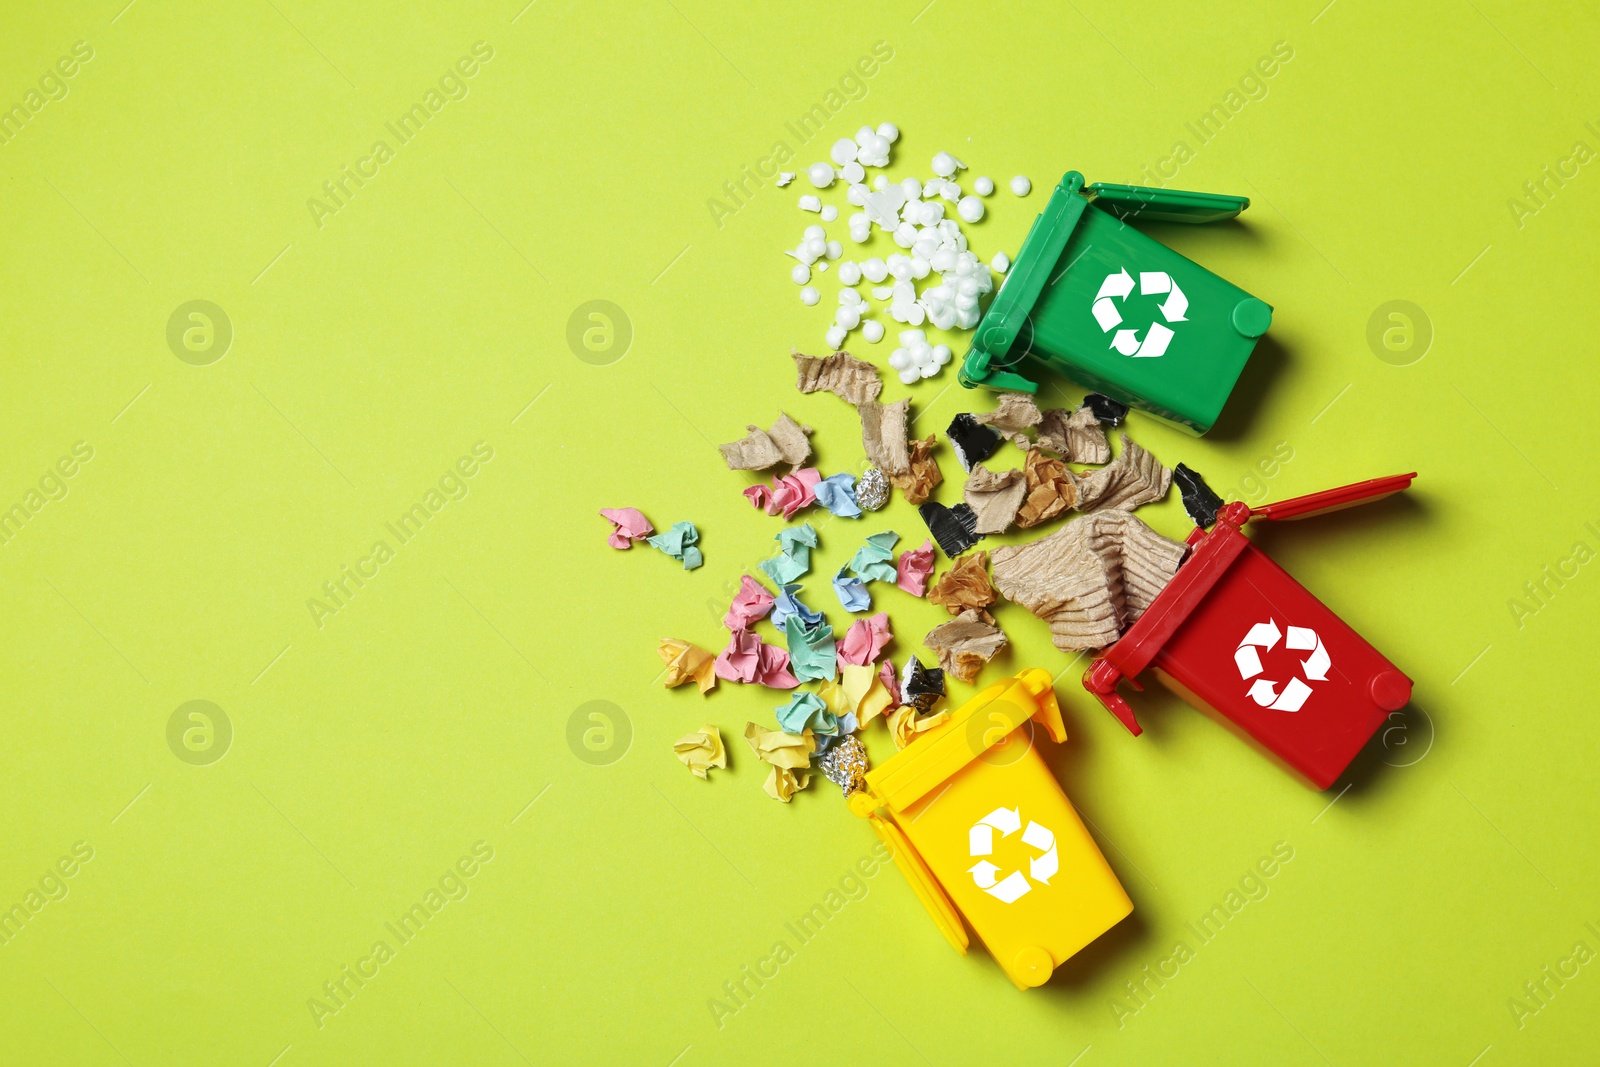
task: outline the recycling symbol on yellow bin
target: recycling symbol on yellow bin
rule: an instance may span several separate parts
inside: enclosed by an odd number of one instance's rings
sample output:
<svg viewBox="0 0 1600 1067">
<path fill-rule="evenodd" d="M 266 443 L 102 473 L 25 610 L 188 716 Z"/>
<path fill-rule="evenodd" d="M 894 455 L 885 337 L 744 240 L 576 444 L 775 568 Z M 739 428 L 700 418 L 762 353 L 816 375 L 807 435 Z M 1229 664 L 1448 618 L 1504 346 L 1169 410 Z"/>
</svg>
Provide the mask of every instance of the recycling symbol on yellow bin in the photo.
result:
<svg viewBox="0 0 1600 1067">
<path fill-rule="evenodd" d="M 995 831 L 999 831 L 1002 838 L 1009 837 L 1021 830 L 1021 841 L 1040 853 L 1030 858 L 1028 875 L 1016 869 L 999 878 L 1000 868 L 984 859 L 968 869 L 977 887 L 1005 904 L 1013 903 L 1031 890 L 1034 882 L 1048 887 L 1050 878 L 1056 875 L 1059 865 L 1054 834 L 1050 829 L 1030 820 L 1023 830 L 1020 809 L 1000 807 L 979 819 L 969 830 L 969 853 L 973 858 L 993 855 Z"/>
<path fill-rule="evenodd" d="M 1102 282 L 1092 305 L 1092 312 L 1103 332 L 1116 331 L 1109 346 L 1126 357 L 1159 357 L 1164 355 L 1175 333 L 1167 324 L 1187 321 L 1188 299 L 1167 272 L 1139 272 L 1139 295 L 1166 294 L 1167 298 L 1158 308 L 1164 321 L 1151 322 L 1142 341 L 1136 329 L 1120 328 L 1123 320 L 1116 301 L 1124 303 L 1133 290 L 1134 280 L 1125 267 L 1114 274 L 1108 274 Z"/>
</svg>

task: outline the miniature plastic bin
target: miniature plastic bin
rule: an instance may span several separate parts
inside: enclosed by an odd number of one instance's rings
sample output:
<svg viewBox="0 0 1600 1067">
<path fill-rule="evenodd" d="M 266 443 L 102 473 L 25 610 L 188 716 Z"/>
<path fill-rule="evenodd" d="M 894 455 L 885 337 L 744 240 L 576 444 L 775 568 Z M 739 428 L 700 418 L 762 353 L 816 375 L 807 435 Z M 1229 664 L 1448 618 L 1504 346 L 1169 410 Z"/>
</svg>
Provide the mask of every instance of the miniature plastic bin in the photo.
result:
<svg viewBox="0 0 1600 1067">
<path fill-rule="evenodd" d="M 1147 668 L 1190 704 L 1213 713 L 1322 790 L 1332 785 L 1391 713 L 1407 705 L 1413 682 L 1370 644 L 1250 542 L 1241 529 L 1250 519 L 1299 519 L 1374 500 L 1408 488 L 1415 472 L 1341 487 L 1252 509 L 1241 501 L 1223 506 L 1211 531 L 1197 529 L 1189 536 L 1190 555 L 1140 618 L 1090 666 L 1082 682 L 1134 735 L 1142 732 L 1128 703 L 1115 691 L 1119 680 L 1132 679 Z"/>
<path fill-rule="evenodd" d="M 866 775 L 866 789 L 850 796 L 851 811 L 869 820 L 942 933 L 963 956 L 969 944 L 963 918 L 1020 990 L 1044 984 L 1057 966 L 1132 912 L 1132 903 L 1025 730 L 1030 718 L 1045 728 L 1057 743 L 1066 739 L 1049 672 L 1034 668 L 982 691 L 937 727 Z"/>
<path fill-rule="evenodd" d="M 1035 392 L 1038 385 L 1021 371 L 1047 370 L 1162 417 L 1198 435 L 1211 429 L 1257 342 L 1270 326 L 1273 308 L 1127 224 L 1129 220 L 1201 223 L 1233 218 L 1250 205 L 1245 197 L 1099 183 L 1084 188 L 1082 174 L 1068 171 L 1031 228 L 1005 280 L 978 325 L 958 375 L 964 386 Z"/>
</svg>

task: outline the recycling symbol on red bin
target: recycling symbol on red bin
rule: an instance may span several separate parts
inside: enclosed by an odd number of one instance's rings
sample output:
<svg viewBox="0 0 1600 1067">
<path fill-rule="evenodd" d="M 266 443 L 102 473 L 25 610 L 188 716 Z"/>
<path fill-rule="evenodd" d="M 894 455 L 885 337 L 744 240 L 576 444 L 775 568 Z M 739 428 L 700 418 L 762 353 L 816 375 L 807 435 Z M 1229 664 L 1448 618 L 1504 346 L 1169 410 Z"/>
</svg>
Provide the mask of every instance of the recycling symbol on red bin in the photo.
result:
<svg viewBox="0 0 1600 1067">
<path fill-rule="evenodd" d="M 981 818 L 969 829 L 969 854 L 973 857 L 985 857 L 994 854 L 994 832 L 998 829 L 1003 839 L 1021 830 L 1021 841 L 1040 853 L 1030 858 L 1028 874 L 1024 875 L 1020 870 L 1011 871 L 1002 878 L 997 877 L 1000 868 L 986 860 L 982 860 L 969 869 L 977 886 L 993 897 L 1008 905 L 1031 891 L 1033 882 L 1046 886 L 1058 870 L 1058 858 L 1054 834 L 1050 829 L 1030 820 L 1023 830 L 1019 808 L 1000 807 Z"/>
<path fill-rule="evenodd" d="M 1118 305 L 1112 298 L 1124 303 L 1133 290 L 1134 280 L 1125 267 L 1114 274 L 1108 274 L 1102 282 L 1092 305 L 1092 311 L 1103 332 L 1116 331 L 1109 346 L 1126 357 L 1158 357 L 1164 355 L 1174 335 L 1174 331 L 1162 322 L 1152 322 L 1141 341 L 1136 329 L 1119 328 L 1123 321 Z M 1167 299 L 1157 307 L 1166 323 L 1187 322 L 1188 299 L 1167 272 L 1139 272 L 1139 290 L 1141 295 L 1167 294 Z"/>
<path fill-rule="evenodd" d="M 1286 634 L 1279 631 L 1275 619 L 1253 625 L 1240 642 L 1233 656 L 1243 680 L 1255 679 L 1248 691 L 1250 698 L 1261 707 L 1288 712 L 1297 712 L 1303 707 L 1312 692 L 1310 681 L 1325 681 L 1332 662 L 1319 635 L 1312 628 L 1288 626 Z M 1258 649 L 1272 650 L 1281 638 L 1287 649 L 1311 652 L 1300 664 L 1304 677 L 1291 677 L 1279 692 L 1277 681 L 1259 677 L 1264 671 Z"/>
</svg>

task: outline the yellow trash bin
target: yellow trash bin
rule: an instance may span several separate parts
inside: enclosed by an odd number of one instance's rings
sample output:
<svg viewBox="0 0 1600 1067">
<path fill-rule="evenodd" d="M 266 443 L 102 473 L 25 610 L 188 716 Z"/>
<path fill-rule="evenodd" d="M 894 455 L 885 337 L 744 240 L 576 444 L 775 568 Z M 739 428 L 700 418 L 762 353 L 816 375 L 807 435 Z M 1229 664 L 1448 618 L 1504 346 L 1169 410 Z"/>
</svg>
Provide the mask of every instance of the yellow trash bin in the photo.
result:
<svg viewBox="0 0 1600 1067">
<path fill-rule="evenodd" d="M 1035 668 L 986 689 L 950 715 L 949 720 L 865 775 L 866 787 L 850 796 L 851 811 L 870 821 L 944 936 L 964 955 L 969 944 L 964 919 L 1019 989 L 1041 986 L 1060 964 L 1132 912 L 1132 903 L 1027 733 L 1030 718 L 1044 727 L 1058 744 L 1066 739 L 1049 672 Z"/>
</svg>

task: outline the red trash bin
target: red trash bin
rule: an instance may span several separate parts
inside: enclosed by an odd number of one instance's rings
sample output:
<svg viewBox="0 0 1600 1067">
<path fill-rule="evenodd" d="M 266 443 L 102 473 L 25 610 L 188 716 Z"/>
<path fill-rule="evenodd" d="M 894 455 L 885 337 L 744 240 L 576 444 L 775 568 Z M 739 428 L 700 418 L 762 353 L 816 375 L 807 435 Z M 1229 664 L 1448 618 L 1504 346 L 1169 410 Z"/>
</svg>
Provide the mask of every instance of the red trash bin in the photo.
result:
<svg viewBox="0 0 1600 1067">
<path fill-rule="evenodd" d="M 1142 616 L 1086 672 L 1082 683 L 1136 736 L 1141 730 L 1128 703 L 1115 691 L 1120 679 L 1132 680 L 1148 667 L 1189 703 L 1220 717 L 1323 790 L 1333 783 L 1392 712 L 1407 705 L 1413 683 L 1386 658 L 1262 552 L 1241 531 L 1246 521 L 1299 519 L 1378 499 L 1409 487 L 1416 472 L 1349 485 L 1252 509 L 1241 501 L 1223 506 L 1211 531 L 1197 528 L 1188 538 L 1191 554 Z"/>
</svg>

